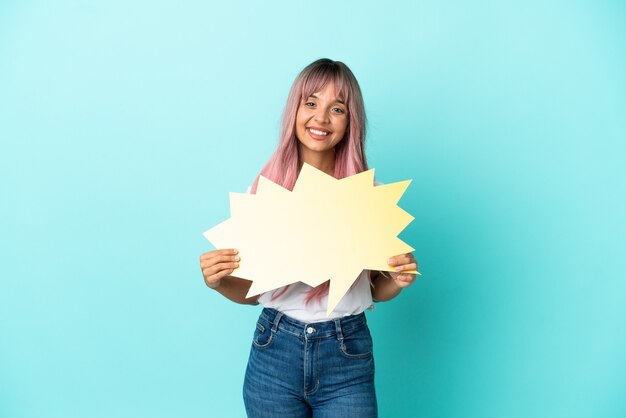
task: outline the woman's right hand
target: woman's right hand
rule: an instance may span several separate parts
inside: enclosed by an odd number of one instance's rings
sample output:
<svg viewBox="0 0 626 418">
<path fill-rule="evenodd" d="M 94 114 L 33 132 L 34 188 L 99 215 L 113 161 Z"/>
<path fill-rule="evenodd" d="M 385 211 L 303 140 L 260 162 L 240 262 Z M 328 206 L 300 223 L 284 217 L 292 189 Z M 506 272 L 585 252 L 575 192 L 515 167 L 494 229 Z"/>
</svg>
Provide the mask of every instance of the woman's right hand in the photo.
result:
<svg viewBox="0 0 626 418">
<path fill-rule="evenodd" d="M 240 258 L 236 249 L 219 249 L 205 253 L 200 256 L 200 264 L 206 285 L 210 288 L 215 289 L 220 285 L 222 279 L 233 272 L 239 265 Z"/>
</svg>

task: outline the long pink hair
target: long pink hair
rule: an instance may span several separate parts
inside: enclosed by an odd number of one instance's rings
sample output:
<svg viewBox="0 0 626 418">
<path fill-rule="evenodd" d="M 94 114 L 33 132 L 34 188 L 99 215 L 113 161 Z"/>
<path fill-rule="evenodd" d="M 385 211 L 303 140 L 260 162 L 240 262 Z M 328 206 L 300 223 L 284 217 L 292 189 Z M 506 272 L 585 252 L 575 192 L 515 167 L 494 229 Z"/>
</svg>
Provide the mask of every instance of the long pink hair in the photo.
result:
<svg viewBox="0 0 626 418">
<path fill-rule="evenodd" d="M 304 68 L 296 78 L 291 88 L 283 114 L 278 147 L 259 174 L 289 190 L 293 189 L 297 179 L 301 165 L 295 126 L 297 112 L 302 100 L 323 89 L 329 82 L 333 84 L 338 96 L 347 104 L 348 124 L 344 138 L 335 145 L 335 162 L 334 177 L 339 179 L 368 170 L 364 147 L 366 131 L 366 118 L 364 104 L 360 87 L 352 71 L 342 62 L 323 58 L 315 61 Z M 314 288 L 309 292 L 306 299 L 307 304 L 313 299 L 320 301 L 328 292 L 330 282 L 326 282 Z M 258 175 L 251 188 L 251 193 L 256 193 L 259 177 Z M 275 293 L 272 300 L 285 293 L 287 286 Z"/>
</svg>

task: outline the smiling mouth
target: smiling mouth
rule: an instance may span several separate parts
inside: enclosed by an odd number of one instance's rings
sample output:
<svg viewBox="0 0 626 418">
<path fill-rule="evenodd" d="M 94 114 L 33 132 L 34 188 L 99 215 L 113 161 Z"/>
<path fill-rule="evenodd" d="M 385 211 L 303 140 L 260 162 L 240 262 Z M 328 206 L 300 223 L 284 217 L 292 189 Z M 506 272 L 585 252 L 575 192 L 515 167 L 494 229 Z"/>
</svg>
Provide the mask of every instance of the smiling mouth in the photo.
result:
<svg viewBox="0 0 626 418">
<path fill-rule="evenodd" d="M 326 139 L 331 133 L 332 132 L 324 131 L 312 128 L 307 128 L 307 130 L 309 134 L 313 139 L 320 140 Z"/>
</svg>

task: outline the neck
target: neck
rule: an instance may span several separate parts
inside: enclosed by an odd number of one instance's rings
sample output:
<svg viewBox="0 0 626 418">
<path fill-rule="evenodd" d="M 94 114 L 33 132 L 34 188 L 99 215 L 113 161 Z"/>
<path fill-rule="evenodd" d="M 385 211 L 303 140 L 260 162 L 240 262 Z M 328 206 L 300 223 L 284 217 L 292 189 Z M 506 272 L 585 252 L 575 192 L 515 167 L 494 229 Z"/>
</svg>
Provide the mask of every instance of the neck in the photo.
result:
<svg viewBox="0 0 626 418">
<path fill-rule="evenodd" d="M 304 162 L 322 171 L 331 176 L 335 175 L 334 174 L 335 164 L 335 153 L 333 148 L 323 153 L 313 152 L 301 146 L 299 150 L 300 164 L 300 169 Z"/>
</svg>

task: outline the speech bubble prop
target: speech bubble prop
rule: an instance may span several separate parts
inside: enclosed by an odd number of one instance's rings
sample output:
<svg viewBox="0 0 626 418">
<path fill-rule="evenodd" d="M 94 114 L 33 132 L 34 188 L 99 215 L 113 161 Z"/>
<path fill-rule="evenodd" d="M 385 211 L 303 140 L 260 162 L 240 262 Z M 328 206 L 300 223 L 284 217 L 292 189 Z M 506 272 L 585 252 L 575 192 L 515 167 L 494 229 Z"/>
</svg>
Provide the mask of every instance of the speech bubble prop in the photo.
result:
<svg viewBox="0 0 626 418">
<path fill-rule="evenodd" d="M 327 315 L 331 313 L 364 269 L 384 271 L 395 271 L 385 262 L 389 257 L 414 250 L 396 236 L 415 218 L 396 205 L 412 180 L 374 186 L 374 169 L 338 180 L 306 163 L 304 163 L 292 192 L 260 176 L 256 194 L 230 193 L 231 217 L 203 234 L 216 248 L 238 248 L 241 266 L 231 275 L 252 281 L 247 298 L 300 281 L 314 287 L 330 280 Z M 415 269 L 406 273 L 419 274 Z"/>
</svg>

